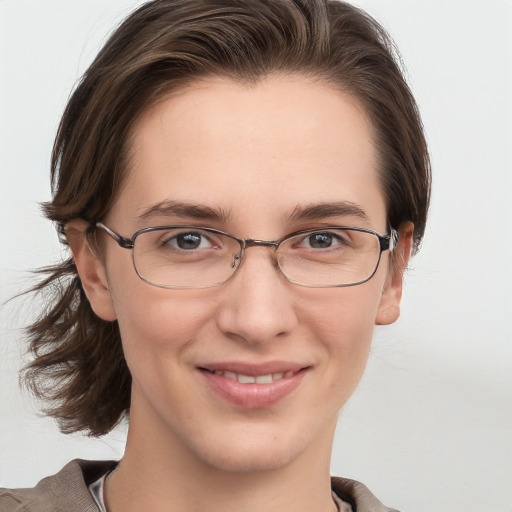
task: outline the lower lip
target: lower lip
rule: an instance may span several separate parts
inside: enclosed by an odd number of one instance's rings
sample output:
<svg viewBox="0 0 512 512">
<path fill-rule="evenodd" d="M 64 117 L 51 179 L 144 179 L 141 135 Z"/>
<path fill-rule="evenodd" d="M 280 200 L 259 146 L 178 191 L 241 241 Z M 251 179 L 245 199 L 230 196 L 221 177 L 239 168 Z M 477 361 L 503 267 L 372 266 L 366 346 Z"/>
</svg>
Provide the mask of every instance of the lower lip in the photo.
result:
<svg viewBox="0 0 512 512">
<path fill-rule="evenodd" d="M 269 407 L 275 404 L 290 394 L 298 387 L 306 373 L 308 369 L 303 369 L 292 376 L 285 378 L 266 384 L 259 384 L 255 383 L 243 384 L 234 379 L 230 379 L 220 375 L 214 374 L 205 370 L 200 370 L 206 381 L 211 389 L 224 400 L 235 406 L 248 409 L 260 409 Z"/>
</svg>

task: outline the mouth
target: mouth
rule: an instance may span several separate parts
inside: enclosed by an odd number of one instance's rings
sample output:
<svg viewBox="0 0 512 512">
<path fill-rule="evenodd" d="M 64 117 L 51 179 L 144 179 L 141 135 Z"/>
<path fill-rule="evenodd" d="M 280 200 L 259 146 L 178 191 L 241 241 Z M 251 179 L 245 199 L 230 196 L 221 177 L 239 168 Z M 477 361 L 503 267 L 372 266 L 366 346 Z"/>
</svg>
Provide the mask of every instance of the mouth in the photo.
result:
<svg viewBox="0 0 512 512">
<path fill-rule="evenodd" d="M 278 372 L 261 375 L 247 375 L 225 370 L 210 370 L 206 368 L 202 368 L 200 369 L 212 374 L 236 381 L 242 384 L 269 384 L 284 379 L 293 377 L 296 372 L 289 370 L 282 372 Z"/>
<path fill-rule="evenodd" d="M 238 408 L 251 409 L 262 409 L 275 405 L 293 392 L 301 383 L 311 367 L 287 363 L 276 363 L 256 366 L 241 364 L 232 363 L 221 365 L 211 365 L 198 367 L 208 387 L 216 397 Z"/>
</svg>

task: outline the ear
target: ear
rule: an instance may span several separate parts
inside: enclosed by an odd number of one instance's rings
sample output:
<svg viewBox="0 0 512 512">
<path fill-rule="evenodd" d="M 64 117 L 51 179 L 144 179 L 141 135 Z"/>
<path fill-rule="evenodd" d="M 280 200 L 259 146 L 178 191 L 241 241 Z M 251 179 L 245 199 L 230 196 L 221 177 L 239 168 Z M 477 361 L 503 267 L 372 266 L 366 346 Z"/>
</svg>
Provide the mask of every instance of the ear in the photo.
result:
<svg viewBox="0 0 512 512">
<path fill-rule="evenodd" d="M 86 234 L 88 223 L 80 219 L 75 219 L 66 224 L 66 239 L 69 244 L 78 273 L 85 293 L 89 301 L 94 312 L 102 319 L 108 321 L 113 321 L 117 318 L 108 286 L 107 276 L 104 264 L 98 254 L 95 253 L 96 249 L 91 247 L 87 239 Z"/>
<path fill-rule="evenodd" d="M 394 261 L 389 264 L 388 274 L 375 320 L 375 325 L 387 325 L 393 323 L 399 318 L 400 312 L 400 304 L 402 295 L 403 275 L 407 267 L 410 257 L 412 248 L 414 227 L 411 222 L 405 222 L 400 226 L 399 233 L 399 241 L 392 254 Z"/>
</svg>

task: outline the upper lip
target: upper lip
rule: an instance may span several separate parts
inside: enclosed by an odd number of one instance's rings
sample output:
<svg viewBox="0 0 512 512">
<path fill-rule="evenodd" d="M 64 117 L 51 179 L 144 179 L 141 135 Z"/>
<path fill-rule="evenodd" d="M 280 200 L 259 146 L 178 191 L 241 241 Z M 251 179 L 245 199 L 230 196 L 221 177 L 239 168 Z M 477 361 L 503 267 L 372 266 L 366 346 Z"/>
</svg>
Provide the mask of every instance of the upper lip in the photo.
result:
<svg viewBox="0 0 512 512">
<path fill-rule="evenodd" d="M 309 367 L 309 365 L 296 362 L 284 361 L 271 361 L 260 363 L 254 363 L 238 361 L 227 361 L 225 362 L 215 362 L 202 364 L 198 366 L 201 369 L 207 370 L 212 372 L 217 371 L 227 371 L 235 373 L 254 377 L 271 374 L 291 372 L 296 373 L 305 368 Z"/>
</svg>

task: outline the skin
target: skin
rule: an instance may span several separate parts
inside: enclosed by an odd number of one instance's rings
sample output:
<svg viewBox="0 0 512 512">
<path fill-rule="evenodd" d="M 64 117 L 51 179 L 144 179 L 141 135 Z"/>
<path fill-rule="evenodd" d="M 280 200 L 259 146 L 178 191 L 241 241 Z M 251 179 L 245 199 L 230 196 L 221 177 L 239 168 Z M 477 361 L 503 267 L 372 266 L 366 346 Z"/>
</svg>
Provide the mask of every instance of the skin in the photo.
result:
<svg viewBox="0 0 512 512">
<path fill-rule="evenodd" d="M 375 324 L 390 324 L 398 318 L 403 276 L 411 248 L 412 224 L 400 226 L 401 241 L 395 250 L 396 268 L 389 264 L 389 253 L 384 253 L 375 277 L 362 285 L 345 288 L 306 288 L 289 283 L 277 270 L 266 248 L 250 248 L 236 277 L 221 287 L 197 290 L 169 290 L 151 286 L 139 279 L 133 269 L 130 252 L 117 246 L 109 236 L 102 237 L 103 257 L 95 257 L 82 236 L 71 237 L 71 246 L 86 293 L 96 313 L 104 319 L 119 321 L 126 359 L 134 379 L 128 440 L 123 462 L 107 482 L 106 496 L 109 511 L 163 510 L 170 511 L 333 511 L 329 479 L 330 454 L 338 412 L 353 392 L 363 373 Z M 129 177 L 104 223 L 126 237 L 142 227 L 166 224 L 190 224 L 218 228 L 239 237 L 274 240 L 296 230 L 332 225 L 365 227 L 386 234 L 386 207 L 377 176 L 378 162 L 371 126 L 356 99 L 305 77 L 271 77 L 250 87 L 222 79 L 208 79 L 173 93 L 144 113 L 133 130 Z M 308 368 L 296 389 L 274 405 L 253 409 L 234 406 L 210 389 L 197 366 L 223 361 L 241 361 L 250 365 L 274 360 L 297 363 Z M 167 212 L 140 219 L 140 214 L 150 206 L 171 200 L 194 204 L 225 212 L 225 219 L 198 219 Z M 311 219 L 289 219 L 296 209 L 339 200 L 358 205 L 367 215 L 337 215 Z M 86 226 L 77 219 L 68 231 L 81 233 Z"/>
</svg>

